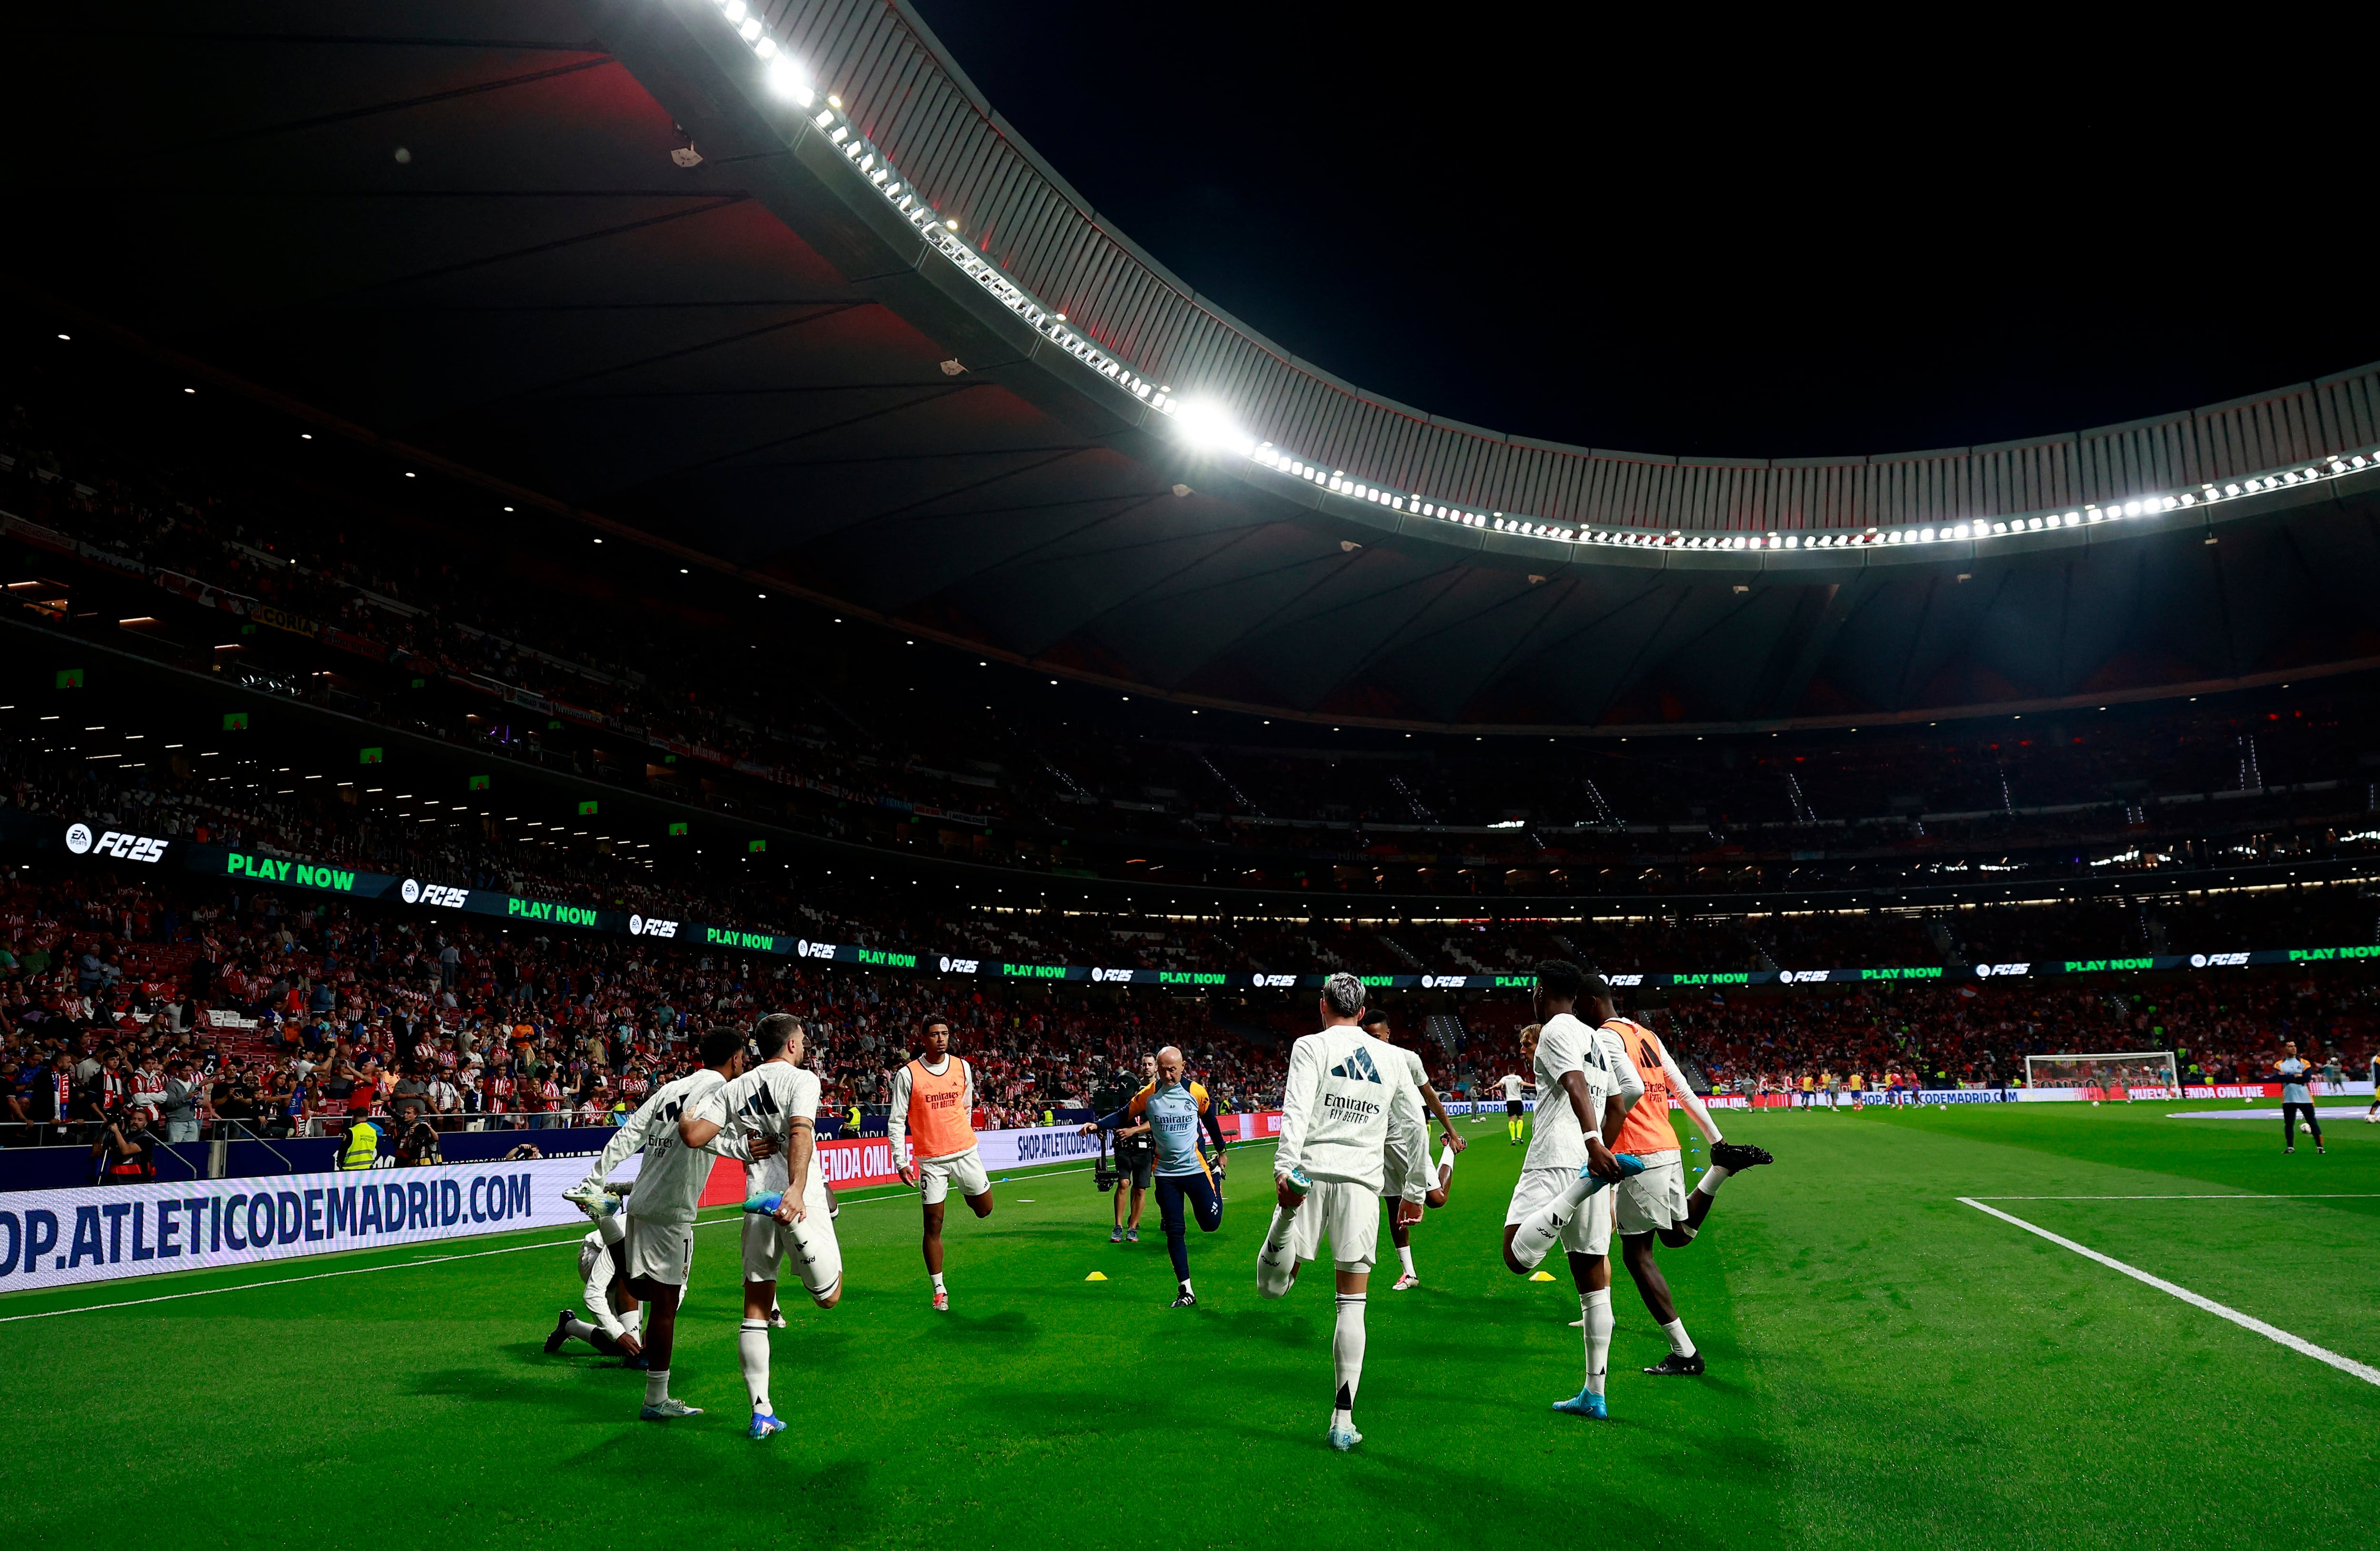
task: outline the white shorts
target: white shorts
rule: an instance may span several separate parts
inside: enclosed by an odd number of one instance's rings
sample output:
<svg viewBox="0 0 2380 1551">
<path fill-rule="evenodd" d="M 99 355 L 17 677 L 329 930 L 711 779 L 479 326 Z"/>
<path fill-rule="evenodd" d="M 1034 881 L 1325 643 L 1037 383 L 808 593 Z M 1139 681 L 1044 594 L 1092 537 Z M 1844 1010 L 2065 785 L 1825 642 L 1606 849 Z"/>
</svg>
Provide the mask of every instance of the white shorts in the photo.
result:
<svg viewBox="0 0 2380 1551">
<path fill-rule="evenodd" d="M 1647 1167 L 1642 1173 L 1619 1183 L 1607 1193 L 1616 1195 L 1615 1210 L 1618 1231 L 1623 1235 L 1645 1234 L 1683 1224 L 1688 1214 L 1682 1155 L 1673 1151 L 1646 1157 Z"/>
<path fill-rule="evenodd" d="M 971 1147 L 964 1152 L 939 1158 L 917 1159 L 920 1174 L 923 1204 L 930 1206 L 944 1202 L 954 1185 L 961 1197 L 972 1197 L 984 1194 L 991 1188 L 977 1147 Z"/>
<path fill-rule="evenodd" d="M 1613 1220 L 1611 1187 L 1596 1193 L 1573 1214 L 1560 1234 L 1560 1242 L 1566 1251 L 1596 1257 L 1608 1255 Z M 1517 1179 L 1505 1220 L 1507 1227 L 1519 1225 L 1565 1194 L 1577 1180 L 1576 1170 L 1561 1169 L 1524 1169 Z"/>
<path fill-rule="evenodd" d="M 1368 1272 L 1375 1266 L 1382 1195 L 1359 1184 L 1318 1180 L 1293 1216 L 1286 1245 L 1294 1261 L 1314 1261 L 1323 1240 L 1328 1239 L 1338 1271 Z"/>
<path fill-rule="evenodd" d="M 1390 1206 L 1404 1194 L 1407 1179 L 1405 1172 L 1399 1165 L 1397 1155 L 1390 1153 L 1384 1161 L 1384 1183 L 1380 1198 Z M 1434 1155 L 1426 1152 L 1421 1176 L 1425 1193 L 1439 1189 L 1439 1167 Z"/>
<path fill-rule="evenodd" d="M 792 1258 L 802 1284 L 814 1299 L 830 1295 L 839 1284 L 843 1271 L 839 1242 L 831 1220 L 822 1173 L 813 1171 L 805 1196 L 806 1216 L 798 1224 L 785 1225 L 766 1215 L 748 1214 L 743 1218 L 742 1240 L 744 1279 L 747 1282 L 778 1281 L 784 1260 Z"/>
<path fill-rule="evenodd" d="M 628 1278 L 677 1287 L 685 1287 L 689 1276 L 693 1245 L 691 1224 L 654 1223 L 630 1214 L 627 1218 L 625 1258 Z"/>
</svg>

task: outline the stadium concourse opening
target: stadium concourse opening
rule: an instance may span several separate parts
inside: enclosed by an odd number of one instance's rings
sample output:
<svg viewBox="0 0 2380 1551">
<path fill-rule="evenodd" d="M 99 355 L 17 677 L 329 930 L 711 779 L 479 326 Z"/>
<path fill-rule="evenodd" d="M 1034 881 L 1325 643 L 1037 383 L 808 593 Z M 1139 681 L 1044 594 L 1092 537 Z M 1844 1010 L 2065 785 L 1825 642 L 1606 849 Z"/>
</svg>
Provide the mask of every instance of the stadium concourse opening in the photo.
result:
<svg viewBox="0 0 2380 1551">
<path fill-rule="evenodd" d="M 2380 1357 L 2367 1284 L 2380 1227 L 2380 369 L 2354 367 L 2355 328 L 2293 325 L 2344 370 L 2190 410 L 2108 396 L 2094 429 L 1858 458 L 1675 457 L 1500 434 L 1355 389 L 1232 316 L 1091 211 L 905 5 L 516 0 L 459 18 L 418 8 L 11 34 L 14 101 L 73 157 L 11 174 L 26 224 L 0 315 L 0 1320 L 18 1356 L 0 1391 L 27 1545 L 169 1533 L 240 1545 L 381 1528 L 424 1545 L 651 1538 L 1049 1541 L 1112 1533 L 1121 1484 L 1160 1479 L 1222 1544 L 1526 1535 L 1592 1500 L 1696 1545 L 2362 1543 L 2361 1505 L 2315 1481 L 2372 1466 Z M 2313 1438 L 2313 1486 L 2275 1486 L 2273 1437 Z M 128 1395 L 152 1447 L 119 1472 Z"/>
</svg>

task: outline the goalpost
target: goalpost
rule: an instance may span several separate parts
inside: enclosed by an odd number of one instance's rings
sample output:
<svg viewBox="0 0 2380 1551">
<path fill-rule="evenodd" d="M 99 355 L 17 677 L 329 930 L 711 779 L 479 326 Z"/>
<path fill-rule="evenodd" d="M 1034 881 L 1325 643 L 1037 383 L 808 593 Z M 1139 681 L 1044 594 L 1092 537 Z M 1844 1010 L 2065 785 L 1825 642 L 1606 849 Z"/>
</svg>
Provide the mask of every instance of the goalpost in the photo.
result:
<svg viewBox="0 0 2380 1551">
<path fill-rule="evenodd" d="M 2097 1089 L 2109 1097 L 2130 1097 L 2132 1090 L 2159 1089 L 2178 1098 L 2181 1093 L 2172 1051 L 2123 1052 L 2030 1055 L 2025 1058 L 2027 1088 Z"/>
</svg>

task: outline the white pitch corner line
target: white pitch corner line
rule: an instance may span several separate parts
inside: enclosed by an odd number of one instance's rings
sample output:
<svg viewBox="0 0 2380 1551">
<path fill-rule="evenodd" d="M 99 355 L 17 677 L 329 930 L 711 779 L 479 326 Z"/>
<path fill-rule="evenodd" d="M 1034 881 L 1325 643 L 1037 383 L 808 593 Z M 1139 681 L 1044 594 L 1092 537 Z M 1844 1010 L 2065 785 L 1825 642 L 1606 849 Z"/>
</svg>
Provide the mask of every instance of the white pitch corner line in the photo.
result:
<svg viewBox="0 0 2380 1551">
<path fill-rule="evenodd" d="M 1958 1197 L 1960 1203 L 2000 1219 L 2184 1302 L 2376 1387 L 2380 1387 L 2380 1369 L 2332 1351 L 2273 1326 L 2068 1239 L 1971 1197 Z"/>
<path fill-rule="evenodd" d="M 2283 1194 L 2255 1193 L 2252 1194 L 2188 1194 L 2125 1195 L 2022 1195 L 1960 1198 L 1970 1203 L 1984 1201 L 2109 1201 L 2188 1200 L 2250 1201 L 2277 1201 L 2309 1199 L 2380 1199 L 2380 1194 Z"/>
</svg>

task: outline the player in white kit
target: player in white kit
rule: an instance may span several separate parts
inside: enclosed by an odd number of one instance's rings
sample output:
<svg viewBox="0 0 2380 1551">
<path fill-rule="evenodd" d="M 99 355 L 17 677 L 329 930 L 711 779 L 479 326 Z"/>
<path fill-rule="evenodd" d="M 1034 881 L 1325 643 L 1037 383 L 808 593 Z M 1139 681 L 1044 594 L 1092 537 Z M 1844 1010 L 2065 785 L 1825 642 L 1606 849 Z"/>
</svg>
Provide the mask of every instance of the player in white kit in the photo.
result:
<svg viewBox="0 0 2380 1551">
<path fill-rule="evenodd" d="M 747 1214 L 743 1220 L 744 1309 L 737 1344 L 752 1407 L 749 1436 L 759 1441 L 784 1429 L 769 1399 L 770 1362 L 769 1330 L 776 1312 L 779 1274 L 788 1253 L 798 1262 L 798 1276 L 819 1307 L 831 1309 L 841 1297 L 842 1258 L 829 1214 L 823 1171 L 815 1166 L 814 1123 L 820 1091 L 818 1077 L 799 1065 L 805 1054 L 805 1031 L 799 1020 L 780 1012 L 760 1019 L 753 1034 L 761 1061 L 702 1099 L 700 1117 L 747 1143 L 765 1136 L 774 1144 L 769 1154 L 747 1165 Z"/>
<path fill-rule="evenodd" d="M 582 1319 L 576 1309 L 562 1309 L 556 1327 L 546 1338 L 545 1350 L 549 1354 L 558 1351 L 565 1340 L 576 1338 L 605 1354 L 623 1357 L 623 1367 L 645 1367 L 638 1331 L 642 1312 L 619 1278 L 613 1248 L 625 1238 L 625 1227 L 616 1217 L 603 1217 L 579 1244 L 578 1265 L 582 1282 L 581 1303 L 588 1315 Z"/>
<path fill-rule="evenodd" d="M 1496 1085 L 1500 1088 L 1506 1107 L 1508 1145 L 1519 1145 L 1524 1139 L 1525 1122 L 1524 1112 L 1524 1096 L 1533 1084 L 1527 1077 L 1515 1073 L 1509 1073 L 1496 1080 Z M 1527 1058 L 1529 1052 L 1524 1048 L 1523 1057 Z"/>
<path fill-rule="evenodd" d="M 1407 1150 L 1401 1162 L 1405 1192 L 1396 1212 L 1408 1224 L 1421 1216 L 1427 1165 L 1427 1130 L 1409 1064 L 1396 1048 L 1373 1039 L 1356 1024 L 1366 995 L 1361 980 L 1342 971 L 1328 977 L 1320 999 L 1321 1031 L 1296 1040 L 1290 1058 L 1275 1172 L 1277 1206 L 1258 1256 L 1258 1291 L 1267 1298 L 1283 1297 L 1294 1281 L 1299 1263 L 1314 1259 L 1323 1240 L 1329 1239 L 1336 1268 L 1337 1315 L 1332 1345 L 1335 1394 L 1327 1438 L 1341 1452 L 1362 1441 L 1351 1420 L 1364 1360 L 1366 1289 L 1375 1259 L 1387 1148 L 1393 1137 Z"/>
<path fill-rule="evenodd" d="M 747 1044 L 741 1031 L 720 1024 L 703 1034 L 698 1047 L 703 1068 L 660 1087 L 615 1133 L 586 1180 L 566 1195 L 577 1204 L 601 1195 L 603 1181 L 631 1155 L 643 1154 L 636 1188 L 625 1207 L 625 1271 L 628 1289 L 650 1309 L 643 1340 L 649 1367 L 641 1420 L 661 1420 L 700 1413 L 668 1394 L 676 1310 L 690 1270 L 693 1224 L 715 1154 L 750 1161 L 774 1147 L 766 1137 L 747 1142 L 722 1135 L 719 1126 L 699 1118 L 701 1101 L 743 1070 Z"/>
<path fill-rule="evenodd" d="M 1409 1065 L 1411 1076 L 1425 1110 L 1437 1121 L 1444 1147 L 1433 1170 L 1429 1169 L 1427 1127 L 1419 1150 L 1426 1169 L 1424 1203 L 1427 1209 L 1438 1209 L 1446 1204 L 1455 1156 L 1465 1148 L 1431 1083 L 1419 1050 L 1405 1046 L 1396 1046 Z M 1410 1225 L 1391 1220 L 1391 1239 L 1401 1262 L 1401 1273 L 1390 1290 L 1407 1291 L 1421 1284 L 1413 1259 Z M 1399 1161 L 1406 1155 L 1408 1139 L 1391 1138 L 1384 1163 L 1383 1200 L 1402 1199 L 1406 1182 Z M 1395 1044 L 1386 1011 L 1369 1007 L 1361 1016 L 1361 1024 L 1368 1035 L 1385 1044 Z"/>
<path fill-rule="evenodd" d="M 1509 1269 L 1527 1276 L 1557 1238 L 1565 1250 L 1581 1301 L 1585 1363 L 1583 1389 L 1553 1409 L 1599 1419 L 1607 1415 L 1604 1389 L 1612 1328 L 1609 1251 L 1613 1218 L 1613 1196 L 1605 1187 L 1643 1169 L 1641 1162 L 1609 1148 L 1645 1086 L 1620 1036 L 1602 1028 L 1591 1029 L 1572 1013 L 1583 994 L 1609 1003 L 1609 984 L 1565 960 L 1546 960 L 1537 966 L 1534 1001 L 1541 1020 L 1533 1058 L 1540 1095 L 1530 1143 L 1507 1215 L 1503 1254 Z"/>
</svg>

